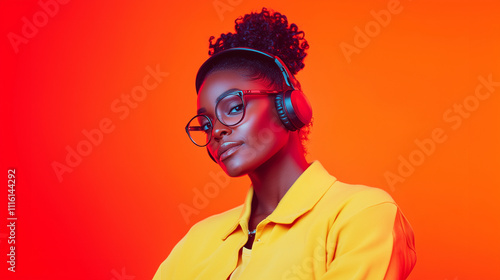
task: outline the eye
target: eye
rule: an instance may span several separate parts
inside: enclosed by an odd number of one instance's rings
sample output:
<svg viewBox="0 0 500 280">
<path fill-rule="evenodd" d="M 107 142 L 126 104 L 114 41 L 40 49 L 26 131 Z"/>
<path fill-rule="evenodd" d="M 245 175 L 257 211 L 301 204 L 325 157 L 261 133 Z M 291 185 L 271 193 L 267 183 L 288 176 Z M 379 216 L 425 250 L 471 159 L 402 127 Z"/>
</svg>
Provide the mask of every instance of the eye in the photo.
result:
<svg viewBox="0 0 500 280">
<path fill-rule="evenodd" d="M 193 125 L 195 126 L 197 131 L 200 131 L 204 133 L 210 133 L 208 132 L 212 129 L 212 125 L 210 120 L 208 116 L 204 115 L 199 115 L 198 118 L 198 122 L 199 126 Z"/>
<path fill-rule="evenodd" d="M 229 114 L 238 114 L 242 113 L 243 109 L 243 104 L 239 104 L 235 106 L 234 106 L 229 110 Z"/>
<path fill-rule="evenodd" d="M 200 124 L 200 126 L 203 132 L 207 133 L 208 134 L 211 129 L 212 128 L 210 123 L 209 122 L 205 122 L 205 123 Z"/>
<path fill-rule="evenodd" d="M 233 96 L 230 98 L 226 98 L 225 101 L 224 108 L 226 108 L 226 115 L 234 115 L 241 114 L 243 111 L 243 103 L 239 96 Z"/>
<path fill-rule="evenodd" d="M 226 124 L 231 124 L 237 122 L 234 118 L 238 118 L 242 116 L 244 111 L 244 103 L 241 96 L 238 94 L 230 93 L 232 94 L 225 95 L 216 105 L 216 114 L 220 121 Z"/>
</svg>

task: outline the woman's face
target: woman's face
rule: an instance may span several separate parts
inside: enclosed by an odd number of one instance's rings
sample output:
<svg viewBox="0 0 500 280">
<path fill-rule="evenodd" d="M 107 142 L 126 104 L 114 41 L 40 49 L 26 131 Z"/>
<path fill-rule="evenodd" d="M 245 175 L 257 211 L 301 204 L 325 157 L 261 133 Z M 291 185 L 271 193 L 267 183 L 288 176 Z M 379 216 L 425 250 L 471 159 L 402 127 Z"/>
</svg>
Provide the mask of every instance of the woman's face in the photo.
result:
<svg viewBox="0 0 500 280">
<path fill-rule="evenodd" d="M 201 86 L 198 96 L 198 111 L 208 116 L 213 122 L 212 138 L 207 147 L 211 155 L 215 158 L 217 162 L 228 175 L 233 177 L 245 175 L 252 172 L 267 161 L 285 146 L 289 137 L 289 133 L 281 124 L 274 105 L 274 96 L 263 95 L 259 96 L 253 95 L 245 96 L 245 115 L 242 121 L 234 126 L 227 126 L 219 122 L 215 114 L 216 101 L 219 96 L 233 90 L 272 90 L 267 81 L 262 79 L 253 80 L 246 76 L 244 70 L 219 70 L 208 75 Z"/>
</svg>

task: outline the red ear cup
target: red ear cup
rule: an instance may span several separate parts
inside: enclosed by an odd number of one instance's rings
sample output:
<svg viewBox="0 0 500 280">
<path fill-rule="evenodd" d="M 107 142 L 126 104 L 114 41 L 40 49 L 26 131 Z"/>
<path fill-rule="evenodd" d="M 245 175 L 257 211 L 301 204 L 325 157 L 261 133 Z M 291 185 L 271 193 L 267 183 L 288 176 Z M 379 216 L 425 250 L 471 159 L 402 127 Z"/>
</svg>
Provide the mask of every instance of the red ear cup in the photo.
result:
<svg viewBox="0 0 500 280">
<path fill-rule="evenodd" d="M 283 124 L 288 130 L 293 131 L 297 130 L 301 128 L 310 123 L 312 116 L 312 108 L 308 100 L 302 91 L 296 90 L 290 90 L 283 93 L 279 94 L 275 97 L 275 103 L 278 115 Z"/>
</svg>

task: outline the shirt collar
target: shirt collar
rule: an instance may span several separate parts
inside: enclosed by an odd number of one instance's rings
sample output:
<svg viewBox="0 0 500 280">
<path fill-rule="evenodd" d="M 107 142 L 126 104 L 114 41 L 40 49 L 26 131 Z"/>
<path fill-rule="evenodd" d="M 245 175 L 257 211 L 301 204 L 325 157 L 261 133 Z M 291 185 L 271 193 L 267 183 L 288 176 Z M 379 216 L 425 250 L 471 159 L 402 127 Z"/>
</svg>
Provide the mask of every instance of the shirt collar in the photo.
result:
<svg viewBox="0 0 500 280">
<path fill-rule="evenodd" d="M 314 161 L 299 177 L 285 194 L 274 211 L 266 218 L 274 223 L 289 224 L 314 207 L 328 189 L 337 179 L 329 174 L 319 161 Z M 248 222 L 250 217 L 253 194 L 253 187 L 249 188 L 242 210 L 238 219 L 232 222 L 230 227 L 225 232 L 222 238 L 224 240 L 240 226 L 244 231 L 248 231 Z"/>
</svg>

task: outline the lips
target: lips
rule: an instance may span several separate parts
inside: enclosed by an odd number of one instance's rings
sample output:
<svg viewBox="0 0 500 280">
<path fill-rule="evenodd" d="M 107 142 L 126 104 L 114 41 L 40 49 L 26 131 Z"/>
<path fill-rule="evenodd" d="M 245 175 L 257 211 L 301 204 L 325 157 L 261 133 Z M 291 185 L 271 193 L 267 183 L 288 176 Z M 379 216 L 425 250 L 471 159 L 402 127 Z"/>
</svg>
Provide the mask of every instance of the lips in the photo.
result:
<svg viewBox="0 0 500 280">
<path fill-rule="evenodd" d="M 217 156 L 219 159 L 219 161 L 223 161 L 224 160 L 230 156 L 240 148 L 242 144 L 241 143 L 233 142 L 224 142 L 226 143 L 221 144 L 217 151 Z"/>
</svg>

